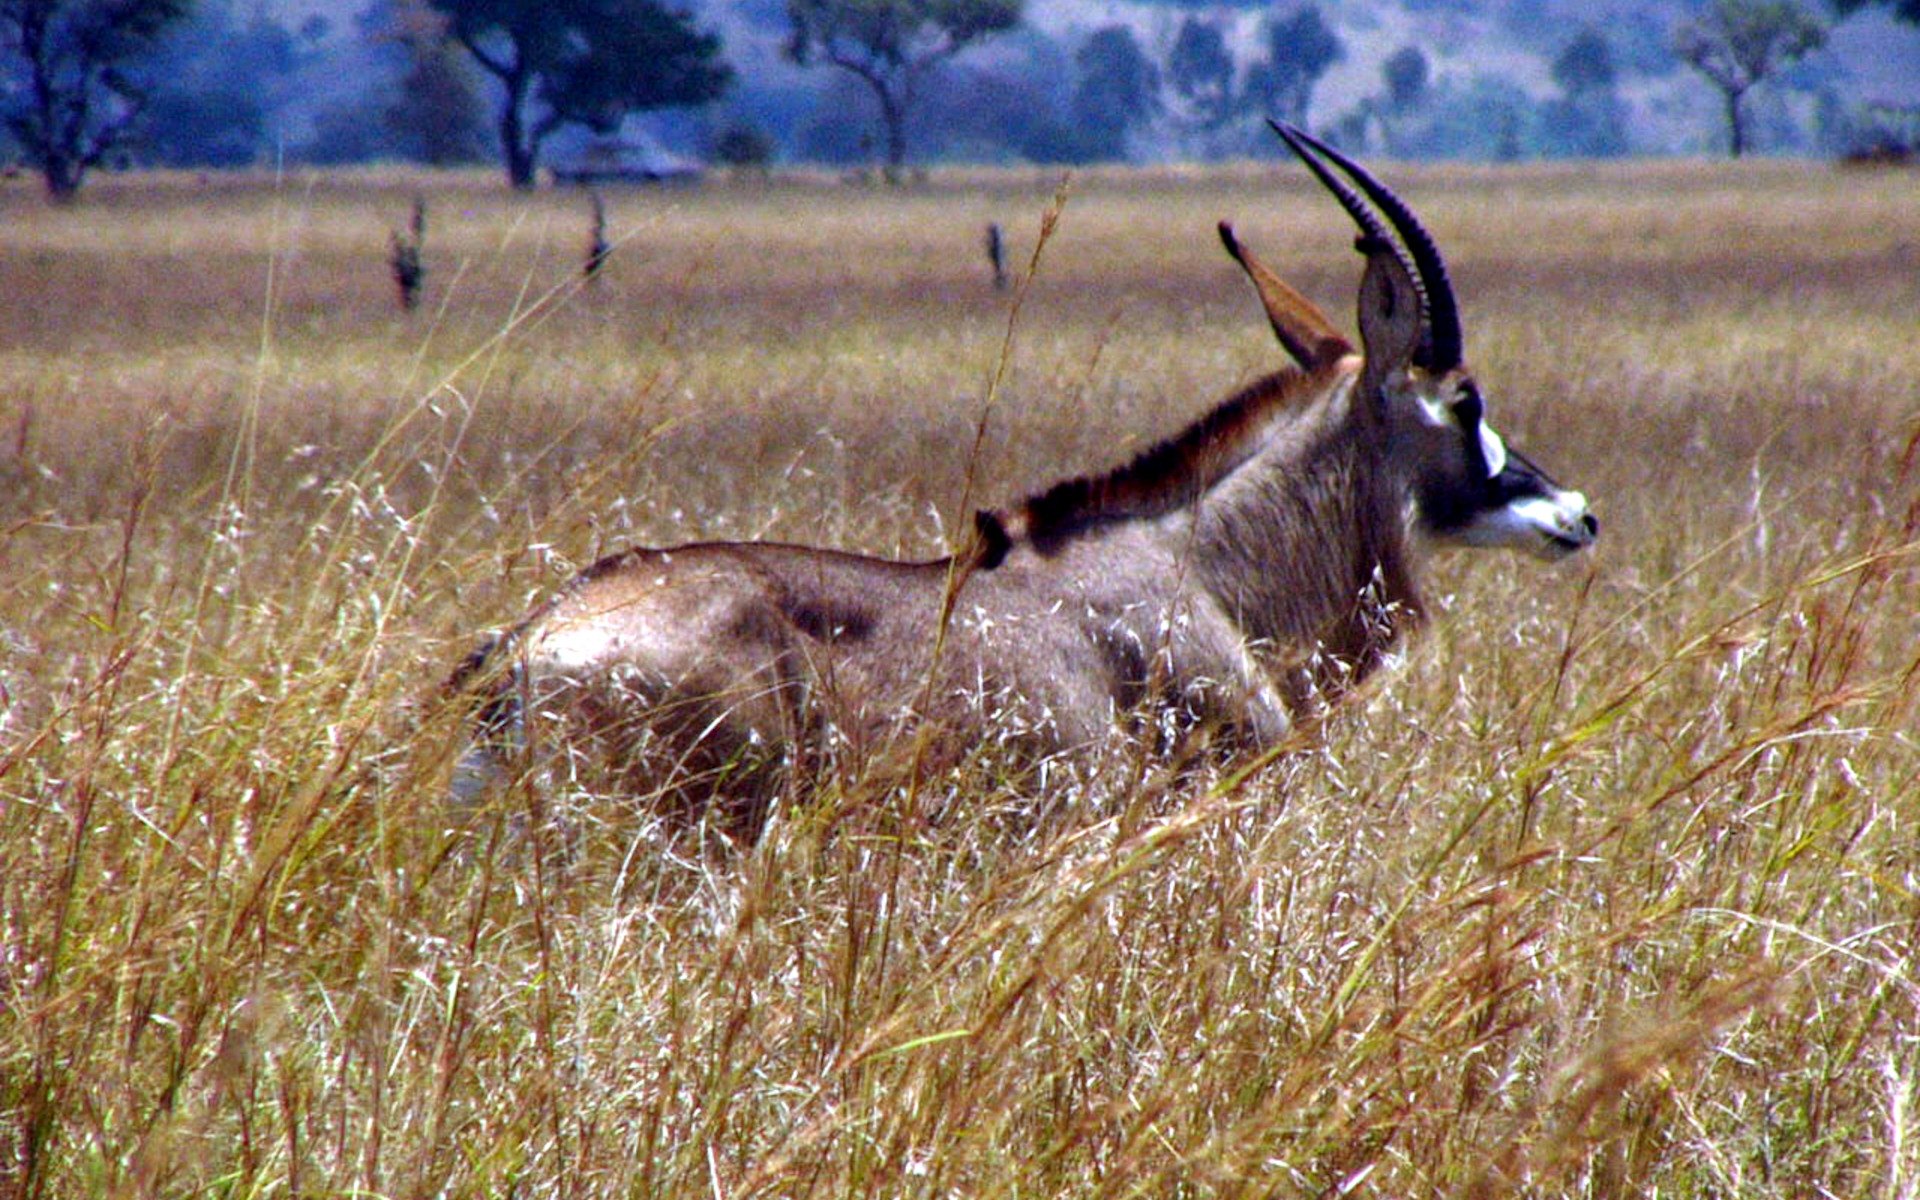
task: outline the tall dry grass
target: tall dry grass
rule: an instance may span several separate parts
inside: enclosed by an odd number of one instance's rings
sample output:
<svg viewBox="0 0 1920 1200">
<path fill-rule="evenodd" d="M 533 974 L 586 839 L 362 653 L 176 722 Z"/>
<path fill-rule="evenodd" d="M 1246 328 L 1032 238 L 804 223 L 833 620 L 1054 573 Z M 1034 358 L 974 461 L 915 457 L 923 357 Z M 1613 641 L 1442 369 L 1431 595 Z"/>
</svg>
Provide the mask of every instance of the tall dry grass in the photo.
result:
<svg viewBox="0 0 1920 1200">
<path fill-rule="evenodd" d="M 1075 790 L 976 764 L 925 782 L 915 809 L 832 782 L 750 849 L 608 804 L 586 807 L 571 856 L 546 853 L 506 818 L 459 827 L 442 800 L 457 734 L 434 686 L 472 641 L 601 551 L 634 540 L 769 536 L 920 555 L 945 543 L 1009 320 L 978 239 L 998 219 L 1024 262 L 1054 179 L 981 173 L 888 193 L 803 179 L 610 196 L 614 258 L 589 286 L 585 197 L 504 197 L 479 180 L 371 175 L 213 185 L 190 178 L 104 181 L 77 210 L 47 211 L 22 187 L 0 199 L 0 797 L 0 1178 L 18 1195 L 1762 1195 L 1911 1196 L 1920 1185 L 1914 582 L 1919 215 L 1908 176 L 1768 165 L 1390 171 L 1447 247 L 1466 306 L 1470 350 L 1508 437 L 1591 497 L 1605 529 L 1598 554 L 1570 570 L 1459 555 L 1433 565 L 1441 616 L 1394 678 L 1279 759 Z M 1210 228 L 1220 216 L 1344 321 L 1358 272 L 1342 217 L 1293 169 L 1082 178 L 1020 314 L 976 475 L 985 502 L 1115 459 L 1176 427 L 1279 356 Z M 417 192 L 428 200 L 424 304 L 403 316 L 385 262 Z"/>
</svg>

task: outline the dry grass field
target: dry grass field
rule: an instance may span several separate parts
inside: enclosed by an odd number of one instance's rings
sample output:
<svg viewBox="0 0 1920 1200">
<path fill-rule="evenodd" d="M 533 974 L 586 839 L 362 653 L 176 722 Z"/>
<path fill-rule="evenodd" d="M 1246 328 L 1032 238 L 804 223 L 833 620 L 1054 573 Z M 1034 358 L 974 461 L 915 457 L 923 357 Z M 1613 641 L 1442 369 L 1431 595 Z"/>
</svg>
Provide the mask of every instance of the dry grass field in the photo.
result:
<svg viewBox="0 0 1920 1200">
<path fill-rule="evenodd" d="M 1253 296 L 1214 240 L 1219 217 L 1346 325 L 1360 268 L 1345 219 L 1297 166 L 1077 178 L 1020 307 L 988 284 L 981 236 L 999 220 L 1024 268 L 1059 181 L 1039 174 L 952 174 L 897 192 L 798 178 L 609 195 L 613 260 L 585 285 L 586 198 L 504 196 L 487 177 L 102 178 L 77 209 L 50 211 L 24 180 L 0 188 L 0 1187 L 19 1196 L 577 1197 L 1828 1196 L 1920 1196 L 1920 615 L 1915 614 L 1920 525 L 1920 189 L 1913 175 L 1760 164 L 1381 169 L 1433 226 L 1455 269 L 1473 360 L 1507 437 L 1594 502 L 1602 544 L 1569 566 L 1455 553 L 1433 563 L 1437 618 L 1396 673 L 1278 759 L 1062 790 L 979 760 L 906 794 L 850 794 L 830 780 L 751 848 L 604 798 L 520 796 L 573 809 L 571 853 L 505 813 L 463 822 L 444 801 L 459 734 L 436 686 L 469 646 L 596 555 L 629 542 L 766 536 L 908 555 L 936 554 L 975 503 L 1119 461 L 1280 360 Z M 384 262 L 416 192 L 428 200 L 424 304 L 402 314 Z"/>
</svg>

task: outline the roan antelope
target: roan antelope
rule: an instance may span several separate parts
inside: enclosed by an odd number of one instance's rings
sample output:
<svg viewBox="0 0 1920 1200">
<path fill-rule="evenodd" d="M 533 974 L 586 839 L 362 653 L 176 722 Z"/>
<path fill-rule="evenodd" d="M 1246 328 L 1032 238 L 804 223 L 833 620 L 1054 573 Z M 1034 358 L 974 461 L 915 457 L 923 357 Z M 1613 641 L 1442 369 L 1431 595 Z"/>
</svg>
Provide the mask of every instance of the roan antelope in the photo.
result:
<svg viewBox="0 0 1920 1200">
<path fill-rule="evenodd" d="M 696 805 L 720 798 L 750 830 L 784 781 L 828 758 L 859 764 L 916 728 L 949 757 L 980 739 L 1019 740 L 1043 755 L 1087 746 L 1142 709 L 1177 728 L 1216 727 L 1252 749 L 1275 744 L 1300 705 L 1338 696 L 1370 673 L 1425 613 L 1415 576 L 1423 542 L 1518 548 L 1552 560 L 1590 545 L 1598 529 L 1581 494 L 1560 488 L 1487 425 L 1481 391 L 1463 360 L 1460 318 L 1441 254 L 1408 207 L 1357 164 L 1296 128 L 1274 127 L 1358 224 L 1365 266 L 1357 300 L 1362 354 L 1314 306 L 1243 249 L 1223 222 L 1220 236 L 1254 284 L 1278 340 L 1298 364 L 1252 383 L 1177 436 L 1115 471 L 1057 484 L 1009 512 L 979 514 L 972 546 L 953 558 L 905 563 L 810 547 L 756 542 L 637 548 L 602 559 L 466 661 L 449 686 L 477 698 L 481 734 L 460 764 L 457 793 L 511 770 L 539 745 L 588 748 L 636 789 Z"/>
</svg>

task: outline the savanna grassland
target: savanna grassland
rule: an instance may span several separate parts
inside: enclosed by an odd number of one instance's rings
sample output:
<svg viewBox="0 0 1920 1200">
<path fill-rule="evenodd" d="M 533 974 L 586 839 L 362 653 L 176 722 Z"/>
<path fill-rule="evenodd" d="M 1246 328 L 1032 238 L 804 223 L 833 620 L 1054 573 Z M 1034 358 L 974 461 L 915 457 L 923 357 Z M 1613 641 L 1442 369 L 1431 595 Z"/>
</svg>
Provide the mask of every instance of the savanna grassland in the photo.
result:
<svg viewBox="0 0 1920 1200">
<path fill-rule="evenodd" d="M 1382 169 L 1431 224 L 1454 266 L 1473 360 L 1506 437 L 1594 502 L 1602 543 L 1571 565 L 1452 553 L 1432 564 L 1436 619 L 1394 674 L 1279 756 L 1062 788 L 981 759 L 907 789 L 861 791 L 828 778 L 751 848 L 616 802 L 518 789 L 497 814 L 454 814 L 444 797 L 460 734 L 437 685 L 472 644 L 598 554 L 629 542 L 771 536 L 908 556 L 939 553 L 970 508 L 1120 460 L 1281 360 L 1253 297 L 1214 239 L 1219 218 L 1346 325 L 1360 268 L 1345 219 L 1296 166 L 1077 178 L 1027 287 L 992 289 L 980 241 L 999 220 L 1024 274 L 1059 181 L 1039 174 L 948 174 L 900 191 L 793 178 L 608 195 L 612 261 L 587 284 L 584 196 L 509 197 L 481 177 L 103 178 L 65 212 L 16 180 L 0 194 L 0 1185 L 23 1197 L 128 1196 L 1914 1196 L 1920 1193 L 1920 628 L 1915 589 L 1920 516 L 1920 183 L 1913 175 L 1776 164 Z M 427 199 L 424 302 L 403 314 L 385 260 L 416 193 Z M 565 803 L 574 847 L 552 850 L 539 811 Z"/>
</svg>

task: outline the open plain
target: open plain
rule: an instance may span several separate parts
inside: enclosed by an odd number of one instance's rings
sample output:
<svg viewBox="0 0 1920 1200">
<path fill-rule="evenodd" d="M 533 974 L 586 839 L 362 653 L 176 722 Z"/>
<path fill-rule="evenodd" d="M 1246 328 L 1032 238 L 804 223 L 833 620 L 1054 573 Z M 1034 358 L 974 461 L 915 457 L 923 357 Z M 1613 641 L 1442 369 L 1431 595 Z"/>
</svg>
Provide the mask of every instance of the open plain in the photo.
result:
<svg viewBox="0 0 1920 1200">
<path fill-rule="evenodd" d="M 128 1196 L 1913 1196 L 1920 1192 L 1920 563 L 1920 193 L 1912 173 L 1760 163 L 1377 168 L 1432 227 L 1455 272 L 1472 362 L 1508 439 L 1594 503 L 1597 551 L 1561 566 L 1457 552 L 1434 563 L 1435 619 L 1397 670 L 1269 762 L 1124 763 L 1087 789 L 998 768 L 992 752 L 901 789 L 826 779 L 750 848 L 615 799 L 521 787 L 478 817 L 445 802 L 459 724 L 436 686 L 473 643 L 600 554 L 630 543 L 767 536 L 913 557 L 942 553 L 977 506 L 1121 461 L 1282 360 L 1254 298 L 1213 235 L 1219 219 L 1348 328 L 1360 265 L 1345 218 L 1296 164 L 1137 173 L 948 172 L 897 190 L 797 175 L 606 195 L 613 257 L 586 281 L 587 197 L 506 195 L 486 176 L 101 177 L 72 209 L 49 209 L 24 179 L 0 184 L 0 1188 L 23 1197 Z M 416 196 L 426 201 L 423 302 L 403 313 L 386 262 Z M 989 221 L 1006 228 L 1016 285 L 994 289 L 981 245 Z"/>
</svg>

